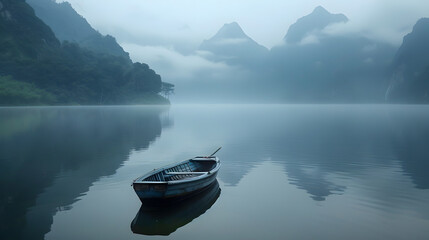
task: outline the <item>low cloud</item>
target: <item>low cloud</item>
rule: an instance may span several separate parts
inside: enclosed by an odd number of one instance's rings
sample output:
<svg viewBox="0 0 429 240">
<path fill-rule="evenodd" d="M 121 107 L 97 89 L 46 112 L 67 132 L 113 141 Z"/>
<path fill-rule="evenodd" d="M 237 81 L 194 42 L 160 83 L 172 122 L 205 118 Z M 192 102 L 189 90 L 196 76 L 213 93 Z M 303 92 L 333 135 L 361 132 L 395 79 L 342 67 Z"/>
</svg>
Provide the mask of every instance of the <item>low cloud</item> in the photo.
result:
<svg viewBox="0 0 429 240">
<path fill-rule="evenodd" d="M 373 52 L 377 50 L 377 45 L 375 44 L 369 44 L 371 45 L 367 45 L 362 48 L 362 51 L 365 53 L 369 53 Z"/>
<path fill-rule="evenodd" d="M 213 62 L 207 59 L 212 53 L 205 51 L 198 51 L 188 55 L 182 54 L 177 51 L 172 47 L 158 46 L 148 46 L 129 43 L 123 43 L 122 47 L 129 52 L 133 61 L 146 63 L 159 74 L 161 75 L 163 81 L 169 82 L 175 84 L 175 90 L 176 94 L 170 97 L 175 103 L 180 102 L 184 103 L 195 102 L 204 102 L 209 103 L 210 101 L 217 102 L 221 99 L 228 101 L 235 97 L 237 89 L 241 89 L 251 77 L 248 71 L 237 67 L 228 65 L 223 62 Z M 219 93 L 223 96 L 219 99 Z"/>
<path fill-rule="evenodd" d="M 377 24 L 368 25 L 368 24 L 364 22 L 354 21 L 352 20 L 346 23 L 339 23 L 330 25 L 325 28 L 322 32 L 327 35 L 334 36 L 361 36 L 377 41 L 387 43 L 391 45 L 398 46 L 401 44 L 403 36 L 411 31 L 412 25 L 408 27 L 394 28 L 393 26 L 387 27 L 381 24 L 377 25 Z"/>
<path fill-rule="evenodd" d="M 327 27 L 322 31 L 326 34 L 331 35 L 346 35 L 353 36 L 355 35 L 364 36 L 370 39 L 382 42 L 388 43 L 394 46 L 399 46 L 402 42 L 404 36 L 413 30 L 411 29 L 417 21 L 423 17 L 429 17 L 429 2 L 422 0 L 394 1 L 387 0 L 381 0 L 377 1 L 372 1 L 366 5 L 367 11 L 361 12 L 351 12 L 348 14 L 350 21 L 346 23 L 333 24 Z"/>
<path fill-rule="evenodd" d="M 214 44 L 219 45 L 230 45 L 241 44 L 249 41 L 249 39 L 245 38 L 224 38 L 226 39 L 221 39 L 215 42 L 214 43 Z"/>
<path fill-rule="evenodd" d="M 221 62 L 211 62 L 204 57 L 210 52 L 197 52 L 196 54 L 188 55 L 183 55 L 170 46 L 170 48 L 163 46 L 144 46 L 131 43 L 124 43 L 122 45 L 124 49 L 130 53 L 131 58 L 135 61 L 147 63 L 153 69 L 162 76 L 164 80 L 174 82 L 178 80 L 185 81 L 191 81 L 201 72 L 215 72 L 226 71 L 232 68 Z"/>
<path fill-rule="evenodd" d="M 367 58 L 363 61 L 365 64 L 373 64 L 374 63 L 374 59 L 369 57 Z"/>
<path fill-rule="evenodd" d="M 318 34 L 311 33 L 313 34 L 310 34 L 304 37 L 299 43 L 299 45 L 303 45 L 316 44 L 320 43 L 319 38 L 320 37 L 316 35 Z"/>
</svg>

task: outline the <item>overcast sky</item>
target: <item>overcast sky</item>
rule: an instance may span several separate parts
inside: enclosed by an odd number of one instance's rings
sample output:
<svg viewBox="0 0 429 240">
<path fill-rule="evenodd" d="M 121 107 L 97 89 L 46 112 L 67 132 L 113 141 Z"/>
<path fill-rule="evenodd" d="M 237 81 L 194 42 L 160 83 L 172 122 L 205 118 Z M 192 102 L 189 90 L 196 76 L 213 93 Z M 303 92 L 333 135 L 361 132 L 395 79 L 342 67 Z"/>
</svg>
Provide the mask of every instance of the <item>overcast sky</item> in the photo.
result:
<svg viewBox="0 0 429 240">
<path fill-rule="evenodd" d="M 429 0 L 423 0 L 315 0 L 187 0 L 67 0 L 79 14 L 85 17 L 92 26 L 103 34 L 109 34 L 115 37 L 118 41 L 130 54 L 133 60 L 146 62 L 163 76 L 169 78 L 169 74 L 180 75 L 185 79 L 194 69 L 209 68 L 221 68 L 221 64 L 215 64 L 207 61 L 196 54 L 192 54 L 192 50 L 198 47 L 204 39 L 212 37 L 223 24 L 235 21 L 239 23 L 247 35 L 268 48 L 280 44 L 290 25 L 294 23 L 297 19 L 310 13 L 316 7 L 320 5 L 332 13 L 343 13 L 349 18 L 350 22 L 335 31 L 342 32 L 357 32 L 362 33 L 369 37 L 387 42 L 399 46 L 404 35 L 411 31 L 413 25 L 420 17 L 429 17 Z"/>
<path fill-rule="evenodd" d="M 122 38 L 151 44 L 174 44 L 174 41 L 191 44 L 198 44 L 203 40 L 211 37 L 223 24 L 234 21 L 238 22 L 249 36 L 259 43 L 269 48 L 279 43 L 287 31 L 288 27 L 301 17 L 310 13 L 316 7 L 320 5 L 332 13 L 343 13 L 348 17 L 353 25 L 358 25 L 362 30 L 373 31 L 375 35 L 380 31 L 402 33 L 407 30 L 421 17 L 429 17 L 429 1 L 425 0 L 362 0 L 356 1 L 332 0 L 204 0 L 68 0 L 76 10 L 88 20 L 93 26 L 101 32 L 110 34 Z M 399 34 L 395 39 L 390 40 L 394 43 L 402 40 Z M 134 37 L 142 39 L 130 39 Z"/>
</svg>

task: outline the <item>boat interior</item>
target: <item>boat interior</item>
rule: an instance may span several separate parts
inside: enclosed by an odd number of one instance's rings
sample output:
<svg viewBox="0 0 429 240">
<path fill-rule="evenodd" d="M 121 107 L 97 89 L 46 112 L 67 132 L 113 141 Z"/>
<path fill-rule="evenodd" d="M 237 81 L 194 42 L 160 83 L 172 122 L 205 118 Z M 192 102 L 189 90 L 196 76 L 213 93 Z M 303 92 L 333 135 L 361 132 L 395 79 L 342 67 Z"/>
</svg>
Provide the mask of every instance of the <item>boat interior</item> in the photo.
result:
<svg viewBox="0 0 429 240">
<path fill-rule="evenodd" d="M 183 163 L 170 168 L 166 168 L 162 171 L 145 178 L 143 181 L 171 181 L 182 180 L 182 179 L 195 177 L 206 173 L 215 168 L 217 162 L 213 160 L 205 160 L 191 159 Z"/>
</svg>

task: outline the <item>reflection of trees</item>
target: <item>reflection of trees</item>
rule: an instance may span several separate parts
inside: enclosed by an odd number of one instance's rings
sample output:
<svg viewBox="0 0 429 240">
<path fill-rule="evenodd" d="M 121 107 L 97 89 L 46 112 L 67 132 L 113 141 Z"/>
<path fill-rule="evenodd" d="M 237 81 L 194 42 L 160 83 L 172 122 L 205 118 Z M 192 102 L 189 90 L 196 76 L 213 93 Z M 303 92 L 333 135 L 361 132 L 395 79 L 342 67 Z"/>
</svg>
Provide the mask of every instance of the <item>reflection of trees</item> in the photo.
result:
<svg viewBox="0 0 429 240">
<path fill-rule="evenodd" d="M 74 202 L 79 195 L 87 191 L 92 183 L 102 176 L 113 174 L 116 170 L 127 158 L 131 150 L 145 149 L 161 134 L 162 124 L 159 117 L 162 110 L 158 108 L 142 107 L 104 107 L 100 108 L 84 107 L 74 107 L 72 108 L 41 108 L 19 109 L 1 109 L 0 116 L 0 233 L 5 234 L 1 239 L 22 239 L 31 234 L 31 239 L 43 239 L 44 234 L 49 231 L 56 208 L 66 207 Z M 58 195 L 48 201 L 41 212 L 38 220 L 33 222 L 39 226 L 28 226 L 27 212 L 29 208 L 35 206 L 38 195 L 51 185 L 59 174 L 67 173 L 72 170 L 75 177 L 64 182 L 63 188 L 57 190 Z M 15 125 L 13 130 L 7 127 L 14 122 L 23 122 L 22 129 Z"/>
</svg>

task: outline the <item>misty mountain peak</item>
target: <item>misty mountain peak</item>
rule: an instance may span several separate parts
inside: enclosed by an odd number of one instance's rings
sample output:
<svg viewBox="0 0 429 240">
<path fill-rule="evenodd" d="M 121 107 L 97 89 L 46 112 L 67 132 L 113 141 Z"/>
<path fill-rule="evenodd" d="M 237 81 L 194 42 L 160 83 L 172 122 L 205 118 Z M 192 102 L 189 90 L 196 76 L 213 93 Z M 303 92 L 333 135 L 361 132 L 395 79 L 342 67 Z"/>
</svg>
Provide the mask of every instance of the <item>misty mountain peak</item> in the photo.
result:
<svg viewBox="0 0 429 240">
<path fill-rule="evenodd" d="M 312 13 L 297 20 L 297 22 L 291 25 L 284 39 L 288 43 L 293 44 L 301 42 L 307 35 L 315 31 L 320 31 L 329 25 L 334 23 L 347 22 L 348 18 L 342 14 L 332 14 L 325 9 L 321 6 L 319 6 L 314 9 Z"/>
<path fill-rule="evenodd" d="M 240 26 L 237 22 L 231 22 L 233 23 L 228 23 L 223 25 L 223 26 L 216 34 L 213 38 L 214 39 L 232 39 L 249 38 L 244 32 Z"/>
<path fill-rule="evenodd" d="M 413 29 L 413 33 L 417 34 L 421 33 L 419 34 L 425 33 L 425 34 L 429 33 L 429 28 L 428 30 L 429 22 L 429 18 L 422 18 L 417 21 L 418 22 L 414 25 Z"/>
<path fill-rule="evenodd" d="M 312 14 L 330 14 L 326 9 L 319 5 L 320 6 L 318 6 L 313 10 Z"/>
<path fill-rule="evenodd" d="M 223 25 L 213 37 L 204 41 L 200 46 L 199 50 L 211 52 L 212 54 L 209 58 L 213 61 L 221 61 L 233 64 L 252 66 L 259 66 L 261 61 L 268 55 L 268 49 L 260 45 L 244 33 L 244 32 L 237 22 L 231 22 Z"/>
</svg>

